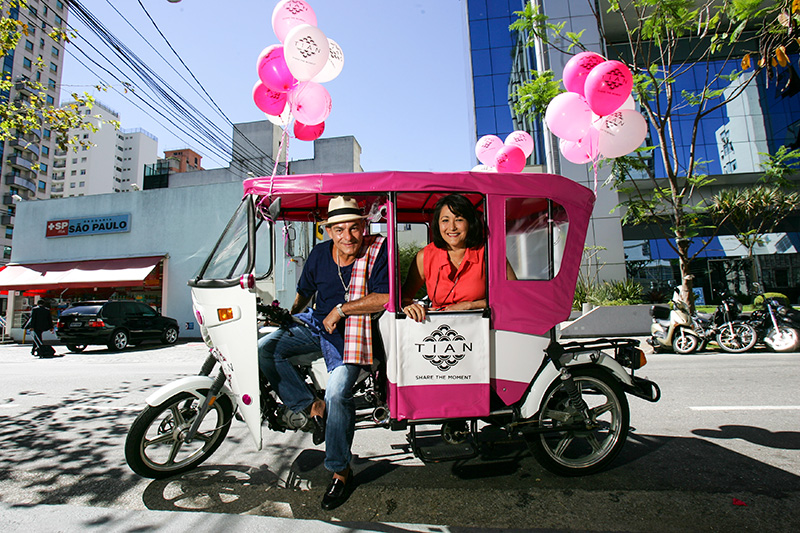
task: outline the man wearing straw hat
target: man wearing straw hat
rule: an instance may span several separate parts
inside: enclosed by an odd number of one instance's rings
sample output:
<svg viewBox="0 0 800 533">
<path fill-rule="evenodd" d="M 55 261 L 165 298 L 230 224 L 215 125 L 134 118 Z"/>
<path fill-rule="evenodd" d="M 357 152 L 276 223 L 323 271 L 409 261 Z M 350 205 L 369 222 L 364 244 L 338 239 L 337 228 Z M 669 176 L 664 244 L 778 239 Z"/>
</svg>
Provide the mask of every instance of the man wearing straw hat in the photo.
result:
<svg viewBox="0 0 800 533">
<path fill-rule="evenodd" d="M 352 490 L 351 448 L 355 427 L 355 411 L 352 389 L 362 367 L 372 364 L 372 336 L 370 314 L 383 310 L 389 298 L 388 264 L 384 236 L 366 234 L 367 224 L 357 201 L 351 197 L 339 196 L 330 199 L 327 220 L 321 222 L 331 240 L 316 245 L 309 255 L 298 283 L 297 294 L 290 312 L 300 320 L 259 340 L 259 362 L 261 370 L 285 405 L 294 412 L 306 411 L 314 422 L 313 440 L 316 445 L 326 441 L 325 468 L 333 472 L 333 478 L 322 499 L 322 509 L 330 510 L 344 503 Z M 287 358 L 299 356 L 324 357 L 329 374 L 324 401 L 315 397 Z M 315 308 L 302 312 L 316 294 Z"/>
</svg>

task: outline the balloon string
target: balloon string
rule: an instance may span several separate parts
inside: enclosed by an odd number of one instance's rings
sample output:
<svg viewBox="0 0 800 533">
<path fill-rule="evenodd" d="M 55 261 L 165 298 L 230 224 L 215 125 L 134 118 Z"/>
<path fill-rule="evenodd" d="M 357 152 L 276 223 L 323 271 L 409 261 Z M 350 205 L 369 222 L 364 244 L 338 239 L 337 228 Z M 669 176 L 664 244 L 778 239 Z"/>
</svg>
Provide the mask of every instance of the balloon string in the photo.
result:
<svg viewBox="0 0 800 533">
<path fill-rule="evenodd" d="M 596 197 L 597 195 L 598 177 L 598 167 L 599 157 L 596 157 L 593 162 L 594 186 L 594 193 Z"/>
<path fill-rule="evenodd" d="M 286 167 L 288 168 L 288 147 L 289 141 L 288 128 L 288 124 L 282 128 L 282 134 L 278 152 L 270 179 L 270 184 L 268 198 L 271 198 L 273 190 L 274 180 L 280 163 L 281 153 L 283 153 Z"/>
</svg>

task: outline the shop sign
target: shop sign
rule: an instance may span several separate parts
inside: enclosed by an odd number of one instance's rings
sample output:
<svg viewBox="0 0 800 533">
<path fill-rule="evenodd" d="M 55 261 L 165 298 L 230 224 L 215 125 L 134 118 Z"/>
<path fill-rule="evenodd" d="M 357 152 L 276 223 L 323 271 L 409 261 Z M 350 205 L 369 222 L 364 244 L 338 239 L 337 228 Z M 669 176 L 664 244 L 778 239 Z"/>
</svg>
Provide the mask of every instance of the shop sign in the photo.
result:
<svg viewBox="0 0 800 533">
<path fill-rule="evenodd" d="M 75 219 L 49 220 L 46 225 L 46 237 L 61 237 L 115 233 L 126 232 L 130 232 L 130 214 L 123 214 L 121 215 L 114 215 Z"/>
</svg>

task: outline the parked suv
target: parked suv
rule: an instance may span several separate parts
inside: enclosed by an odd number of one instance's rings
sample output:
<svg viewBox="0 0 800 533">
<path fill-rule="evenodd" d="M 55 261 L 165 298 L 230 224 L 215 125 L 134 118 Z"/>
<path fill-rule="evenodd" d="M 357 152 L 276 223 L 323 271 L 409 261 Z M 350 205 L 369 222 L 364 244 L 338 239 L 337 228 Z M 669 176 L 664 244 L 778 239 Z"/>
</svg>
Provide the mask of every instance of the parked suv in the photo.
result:
<svg viewBox="0 0 800 533">
<path fill-rule="evenodd" d="M 137 344 L 147 340 L 159 340 L 165 344 L 173 344 L 177 341 L 179 330 L 178 323 L 175 319 L 163 316 L 145 304 L 134 301 L 116 300 L 112 301 L 88 301 L 75 304 L 62 312 L 57 323 L 57 336 L 73 352 L 81 352 L 89 345 L 106 344 L 111 351 L 121 351 L 129 345 Z"/>
</svg>

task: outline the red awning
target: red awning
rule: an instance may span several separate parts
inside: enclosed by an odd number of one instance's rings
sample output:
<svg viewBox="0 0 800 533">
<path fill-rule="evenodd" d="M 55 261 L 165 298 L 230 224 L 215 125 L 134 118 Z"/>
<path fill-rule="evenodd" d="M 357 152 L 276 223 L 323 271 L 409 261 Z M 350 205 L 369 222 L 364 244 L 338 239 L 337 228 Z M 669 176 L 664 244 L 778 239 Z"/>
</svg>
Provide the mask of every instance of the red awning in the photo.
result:
<svg viewBox="0 0 800 533">
<path fill-rule="evenodd" d="M 144 280 L 164 257 L 162 256 L 64 262 L 20 264 L 9 264 L 0 273 L 0 290 L 59 289 L 105 287 L 125 287 L 142 285 Z"/>
</svg>

